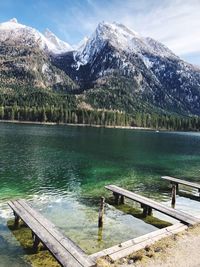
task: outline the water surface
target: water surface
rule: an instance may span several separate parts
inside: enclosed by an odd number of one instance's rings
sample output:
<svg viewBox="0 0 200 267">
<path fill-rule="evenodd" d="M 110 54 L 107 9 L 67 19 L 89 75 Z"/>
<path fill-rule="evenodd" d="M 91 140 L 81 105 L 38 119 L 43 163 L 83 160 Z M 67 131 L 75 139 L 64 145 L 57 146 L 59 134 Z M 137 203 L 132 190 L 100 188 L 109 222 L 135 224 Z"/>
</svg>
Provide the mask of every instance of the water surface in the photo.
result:
<svg viewBox="0 0 200 267">
<path fill-rule="evenodd" d="M 161 181 L 160 176 L 165 175 L 184 177 L 192 181 L 200 182 L 200 133 L 155 132 L 120 129 L 112 129 L 81 127 L 6 124 L 0 123 L 0 130 L 0 256 L 0 266 L 26 266 L 23 257 L 24 252 L 7 227 L 6 222 L 12 215 L 6 204 L 7 200 L 21 197 L 30 200 L 34 206 L 55 223 L 64 233 L 70 237 L 89 253 L 94 252 L 134 237 L 153 231 L 155 227 L 122 212 L 109 205 L 106 208 L 104 231 L 100 234 L 97 227 L 98 213 L 98 202 L 101 195 L 108 197 L 112 195 L 103 188 L 106 184 L 116 184 L 169 204 L 170 192 L 167 182 Z M 197 215 L 200 210 L 199 203 L 180 197 L 178 201 L 178 208 Z"/>
</svg>

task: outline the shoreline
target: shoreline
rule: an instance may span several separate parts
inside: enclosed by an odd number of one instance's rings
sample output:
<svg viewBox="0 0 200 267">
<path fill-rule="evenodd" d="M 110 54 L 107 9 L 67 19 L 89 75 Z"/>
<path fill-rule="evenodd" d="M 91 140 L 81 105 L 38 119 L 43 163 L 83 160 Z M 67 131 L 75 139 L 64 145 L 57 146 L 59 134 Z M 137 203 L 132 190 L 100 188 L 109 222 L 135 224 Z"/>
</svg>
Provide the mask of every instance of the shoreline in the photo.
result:
<svg viewBox="0 0 200 267">
<path fill-rule="evenodd" d="M 179 266 L 195 267 L 200 266 L 200 261 L 198 248 L 200 243 L 200 225 L 190 227 L 185 230 L 168 237 L 163 238 L 155 242 L 154 244 L 148 245 L 144 248 L 142 248 L 126 257 L 124 257 L 112 263 L 108 258 L 102 257 L 97 260 L 97 267 L 152 267 L 181 267 Z"/>
<path fill-rule="evenodd" d="M 141 127 L 125 126 L 121 126 L 115 125 L 117 126 L 104 125 L 86 124 L 81 124 L 65 123 L 47 122 L 43 122 L 27 121 L 9 120 L 0 120 L 0 123 L 5 123 L 22 124 L 39 125 L 59 125 L 70 126 L 87 127 L 103 128 L 118 129 L 124 129 L 141 130 L 156 131 L 156 129 L 145 127 Z"/>
</svg>

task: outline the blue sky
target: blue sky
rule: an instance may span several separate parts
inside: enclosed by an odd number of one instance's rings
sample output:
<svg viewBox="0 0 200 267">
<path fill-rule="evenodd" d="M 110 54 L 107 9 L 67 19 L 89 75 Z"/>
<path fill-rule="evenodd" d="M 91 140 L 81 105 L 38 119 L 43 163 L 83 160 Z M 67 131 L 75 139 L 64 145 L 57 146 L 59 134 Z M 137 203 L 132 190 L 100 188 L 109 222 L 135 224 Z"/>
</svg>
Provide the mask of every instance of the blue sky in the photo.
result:
<svg viewBox="0 0 200 267">
<path fill-rule="evenodd" d="M 14 17 L 16 17 L 20 23 L 34 27 L 42 32 L 47 28 L 54 32 L 59 38 L 64 40 L 71 44 L 76 44 L 85 36 L 89 36 L 93 32 L 100 21 L 117 22 L 123 23 L 144 36 L 149 36 L 160 41 L 166 45 L 179 56 L 192 63 L 200 65 L 200 0 L 0 0 L 0 22 L 6 21 Z"/>
</svg>

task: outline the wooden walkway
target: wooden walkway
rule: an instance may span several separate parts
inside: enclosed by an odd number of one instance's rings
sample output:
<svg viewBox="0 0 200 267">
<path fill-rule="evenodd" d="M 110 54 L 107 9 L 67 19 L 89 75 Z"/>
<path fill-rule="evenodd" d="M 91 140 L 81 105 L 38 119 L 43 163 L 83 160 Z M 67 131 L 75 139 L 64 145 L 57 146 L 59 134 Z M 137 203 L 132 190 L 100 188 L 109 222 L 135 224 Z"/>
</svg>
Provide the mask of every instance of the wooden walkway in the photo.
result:
<svg viewBox="0 0 200 267">
<path fill-rule="evenodd" d="M 32 230 L 34 241 L 34 247 L 37 248 L 39 242 L 43 243 L 61 265 L 65 267 L 89 267 L 96 266 L 95 262 L 90 259 L 84 252 L 81 248 L 76 245 L 73 241 L 65 236 L 56 229 L 56 226 L 31 207 L 23 200 L 18 200 L 14 201 L 7 202 L 12 209 L 15 215 L 15 223 L 17 226 L 20 217 L 28 227 Z"/>
<path fill-rule="evenodd" d="M 179 184 L 180 184 L 191 187 L 197 189 L 198 189 L 199 193 L 200 191 L 200 184 L 195 183 L 183 180 L 168 176 L 162 176 L 161 178 L 165 180 L 169 181 L 173 184 L 177 185 L 177 188 Z"/>
<path fill-rule="evenodd" d="M 101 257 L 105 257 L 107 256 L 113 261 L 119 260 L 119 259 L 127 256 L 140 250 L 145 248 L 147 246 L 154 244 L 155 242 L 167 237 L 172 236 L 185 230 L 189 227 L 181 223 L 177 223 L 175 224 L 162 229 L 157 230 L 139 237 L 134 238 L 104 250 L 100 251 L 89 256 L 93 261 L 96 260 Z"/>
<path fill-rule="evenodd" d="M 145 197 L 129 191 L 114 185 L 107 185 L 109 186 L 105 186 L 105 188 L 113 192 L 114 195 L 116 200 L 118 200 L 120 196 L 124 198 L 125 196 L 129 199 L 133 200 L 141 204 L 144 210 L 147 211 L 147 214 L 151 214 L 151 210 L 154 209 L 158 211 L 176 219 L 183 223 L 190 225 L 194 225 L 200 223 L 200 219 L 197 218 L 191 215 L 181 211 L 168 207 L 160 203 Z M 122 201 L 123 203 L 123 198 Z"/>
</svg>

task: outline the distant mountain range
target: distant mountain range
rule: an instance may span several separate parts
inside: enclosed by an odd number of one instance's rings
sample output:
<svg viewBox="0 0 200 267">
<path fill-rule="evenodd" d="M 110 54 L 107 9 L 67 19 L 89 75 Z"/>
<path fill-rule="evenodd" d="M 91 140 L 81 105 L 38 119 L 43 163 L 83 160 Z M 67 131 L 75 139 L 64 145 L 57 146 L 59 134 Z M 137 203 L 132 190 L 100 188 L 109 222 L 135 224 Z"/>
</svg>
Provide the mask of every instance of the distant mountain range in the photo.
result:
<svg viewBox="0 0 200 267">
<path fill-rule="evenodd" d="M 122 24 L 112 23 L 100 23 L 90 38 L 86 38 L 78 45 L 72 46 L 61 40 L 48 30 L 43 34 L 35 29 L 18 23 L 16 18 L 0 24 L 0 95 L 12 95 L 18 92 L 28 93 L 31 88 L 39 88 L 47 92 L 65 93 L 75 95 L 78 105 L 90 109 L 96 108 L 125 111 L 131 113 L 138 111 L 166 113 L 177 113 L 183 115 L 200 115 L 200 69 L 182 60 L 161 43 L 151 38 L 142 36 Z"/>
</svg>

